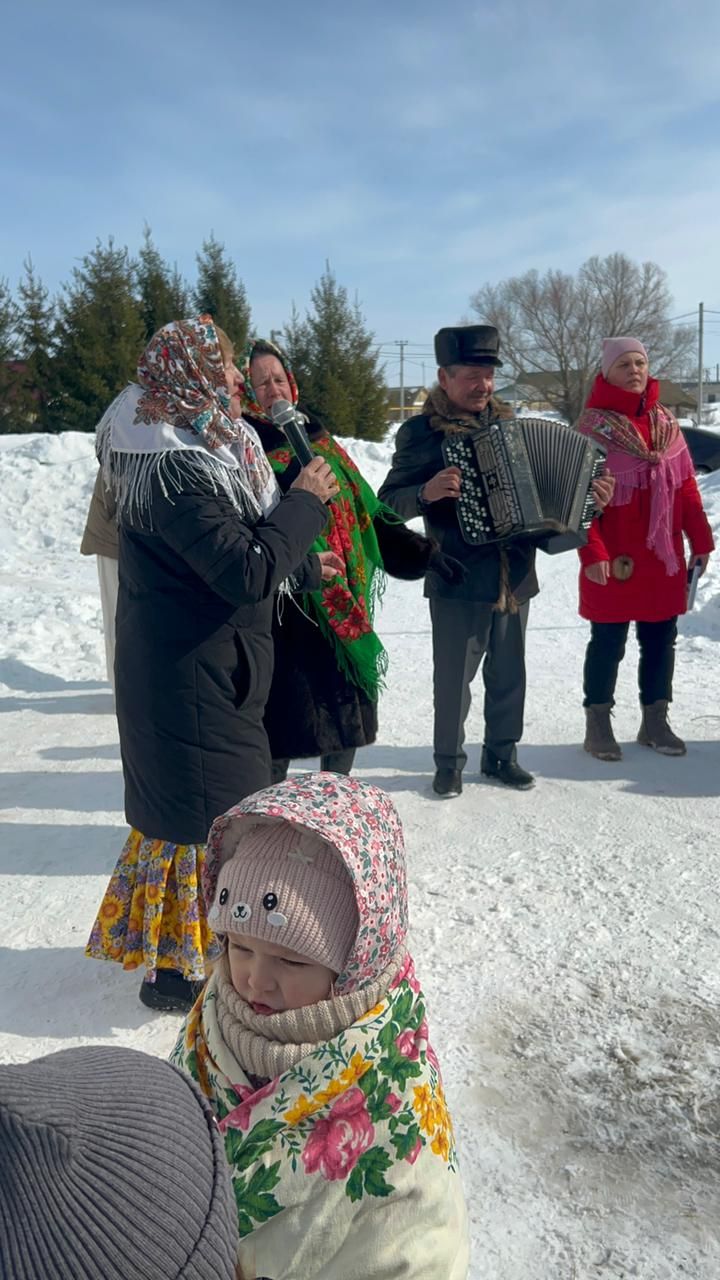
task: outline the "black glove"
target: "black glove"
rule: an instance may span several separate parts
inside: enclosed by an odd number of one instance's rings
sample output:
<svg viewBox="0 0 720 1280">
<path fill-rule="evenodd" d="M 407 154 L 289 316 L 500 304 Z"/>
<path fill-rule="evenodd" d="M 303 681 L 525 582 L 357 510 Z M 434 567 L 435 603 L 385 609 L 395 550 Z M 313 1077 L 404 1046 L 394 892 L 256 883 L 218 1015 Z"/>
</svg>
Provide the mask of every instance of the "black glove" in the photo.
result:
<svg viewBox="0 0 720 1280">
<path fill-rule="evenodd" d="M 465 582 L 467 578 L 467 569 L 460 561 L 436 548 L 431 553 L 427 566 L 428 570 L 436 573 L 447 583 L 453 585 L 459 585 Z"/>
</svg>

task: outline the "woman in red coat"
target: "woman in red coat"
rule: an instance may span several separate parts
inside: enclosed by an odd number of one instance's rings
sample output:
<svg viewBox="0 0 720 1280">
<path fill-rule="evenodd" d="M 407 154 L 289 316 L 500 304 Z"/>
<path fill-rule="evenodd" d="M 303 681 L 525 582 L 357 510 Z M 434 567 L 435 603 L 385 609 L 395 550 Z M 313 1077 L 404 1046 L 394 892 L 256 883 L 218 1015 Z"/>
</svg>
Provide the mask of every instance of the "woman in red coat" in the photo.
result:
<svg viewBox="0 0 720 1280">
<path fill-rule="evenodd" d="M 603 342 L 602 373 L 598 375 L 577 428 L 608 449 L 607 468 L 616 480 L 612 501 L 592 523 L 587 543 L 580 551 L 580 614 L 592 623 L 584 667 L 585 749 L 601 760 L 620 760 L 622 752 L 614 737 L 610 719 L 619 664 L 623 657 L 630 622 L 634 620 L 640 651 L 639 682 L 642 722 L 637 741 L 668 755 L 685 755 L 685 743 L 671 731 L 667 718 L 672 689 L 677 616 L 687 610 L 687 572 L 683 534 L 691 545 L 688 567 L 698 561 L 703 572 L 715 543 L 703 508 L 686 442 L 672 414 L 659 403 L 659 381 L 649 377 L 647 352 L 640 341 L 631 337 L 616 337 Z"/>
</svg>

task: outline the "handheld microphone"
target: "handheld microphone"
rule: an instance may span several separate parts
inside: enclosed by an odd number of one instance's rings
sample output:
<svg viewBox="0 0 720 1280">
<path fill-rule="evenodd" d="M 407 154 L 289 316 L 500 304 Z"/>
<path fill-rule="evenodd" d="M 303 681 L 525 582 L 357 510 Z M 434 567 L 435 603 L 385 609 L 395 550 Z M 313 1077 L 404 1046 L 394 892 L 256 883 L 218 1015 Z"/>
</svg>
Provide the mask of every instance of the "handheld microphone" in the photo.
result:
<svg viewBox="0 0 720 1280">
<path fill-rule="evenodd" d="M 284 433 L 302 466 L 308 465 L 315 457 L 304 425 L 307 420 L 299 411 L 286 400 L 278 399 L 272 404 L 271 411 L 272 423 Z"/>
</svg>

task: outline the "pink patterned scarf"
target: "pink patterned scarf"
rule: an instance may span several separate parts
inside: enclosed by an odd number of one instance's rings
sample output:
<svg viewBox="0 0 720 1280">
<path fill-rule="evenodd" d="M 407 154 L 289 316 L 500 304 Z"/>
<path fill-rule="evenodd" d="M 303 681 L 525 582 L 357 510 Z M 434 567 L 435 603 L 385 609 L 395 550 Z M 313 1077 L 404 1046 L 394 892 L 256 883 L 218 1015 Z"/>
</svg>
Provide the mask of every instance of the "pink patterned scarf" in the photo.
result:
<svg viewBox="0 0 720 1280">
<path fill-rule="evenodd" d="M 589 408 L 584 411 L 578 423 L 579 431 L 594 438 L 607 449 L 607 467 L 616 479 L 615 489 L 610 505 L 619 507 L 629 504 L 636 489 L 651 489 L 650 518 L 646 544 L 658 557 L 671 577 L 680 568 L 673 542 L 673 514 L 675 493 L 693 473 L 693 464 L 686 444 L 676 420 L 666 408 L 657 403 L 649 412 L 651 447 L 647 445 L 629 418 L 612 410 Z"/>
</svg>

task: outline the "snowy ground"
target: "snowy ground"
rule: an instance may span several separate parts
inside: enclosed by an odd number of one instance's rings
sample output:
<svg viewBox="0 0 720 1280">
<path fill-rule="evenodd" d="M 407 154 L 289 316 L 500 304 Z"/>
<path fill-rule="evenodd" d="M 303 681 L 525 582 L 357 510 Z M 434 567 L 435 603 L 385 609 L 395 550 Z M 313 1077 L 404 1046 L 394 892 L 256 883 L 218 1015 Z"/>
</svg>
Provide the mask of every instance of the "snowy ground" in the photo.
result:
<svg viewBox="0 0 720 1280">
<path fill-rule="evenodd" d="M 542 561 L 542 594 L 532 607 L 528 643 L 529 689 L 522 762 L 539 775 L 536 790 L 518 795 L 480 782 L 477 772 L 482 721 L 480 700 L 469 717 L 470 760 L 463 797 L 443 804 L 431 796 L 430 635 L 419 585 L 391 583 L 380 624 L 392 661 L 378 744 L 359 755 L 359 773 L 391 791 L 407 827 L 414 950 L 432 1006 L 432 1025 L 455 1117 L 473 1226 L 475 1280 L 715 1279 L 720 1273 L 720 1037 L 716 858 L 720 781 L 720 707 L 719 703 L 720 565 L 713 566 L 701 586 L 695 612 L 682 623 L 673 722 L 690 744 L 687 759 L 665 760 L 633 744 L 638 725 L 633 652 L 622 671 L 615 728 L 626 745 L 623 764 L 603 765 L 582 753 L 581 667 L 586 628 L 577 617 L 574 556 Z M 112 699 L 103 677 L 103 648 L 94 562 L 76 553 L 95 472 L 91 438 L 68 433 L 60 437 L 0 437 L 0 655 L 1 933 L 0 1058 L 20 1061 L 75 1042 L 110 1041 L 164 1054 L 174 1039 L 177 1020 L 148 1012 L 137 1000 L 139 977 L 83 958 L 82 948 L 124 834 L 121 777 Z M 388 447 L 361 443 L 355 450 L 368 479 L 378 484 L 387 470 Z M 715 529 L 720 527 L 720 475 L 702 481 Z"/>
</svg>

